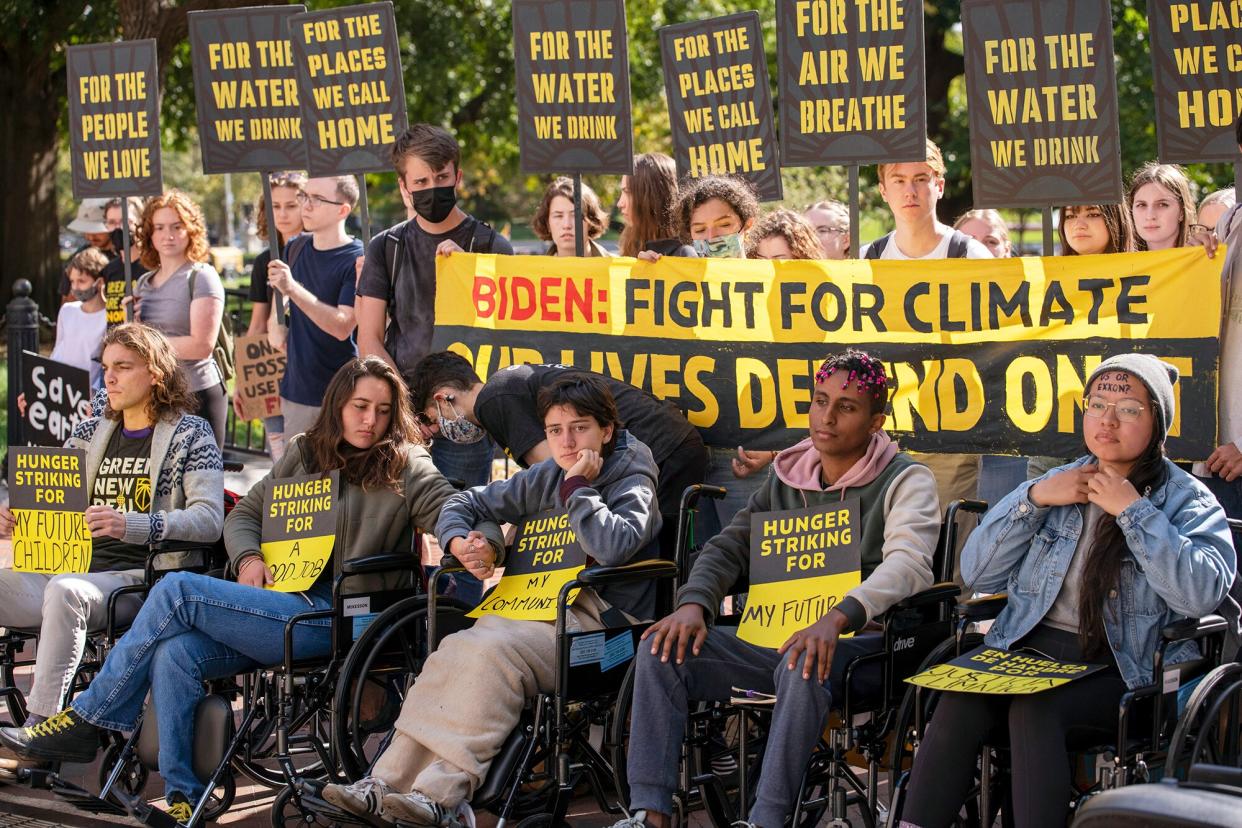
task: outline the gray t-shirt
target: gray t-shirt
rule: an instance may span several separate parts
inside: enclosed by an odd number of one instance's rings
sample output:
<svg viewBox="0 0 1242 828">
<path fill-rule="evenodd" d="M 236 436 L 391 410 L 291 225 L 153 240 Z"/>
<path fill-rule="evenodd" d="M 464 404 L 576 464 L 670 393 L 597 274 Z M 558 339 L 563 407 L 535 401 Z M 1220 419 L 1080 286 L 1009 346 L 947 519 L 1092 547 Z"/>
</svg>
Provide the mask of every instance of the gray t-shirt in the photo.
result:
<svg viewBox="0 0 1242 828">
<path fill-rule="evenodd" d="M 141 321 L 159 330 L 170 338 L 190 335 L 191 302 L 189 281 L 191 268 L 197 268 L 193 298 L 215 297 L 224 302 L 224 290 L 219 275 L 209 264 L 187 262 L 158 287 L 151 285 L 151 273 L 144 275 L 135 287 L 135 293 L 141 300 Z M 224 380 L 211 356 L 204 359 L 178 361 L 186 374 L 190 391 L 199 391 L 219 384 Z"/>
<path fill-rule="evenodd" d="M 1056 599 L 1042 622 L 1052 627 L 1077 634 L 1080 630 L 1079 606 L 1082 583 L 1088 551 L 1094 539 L 1103 512 L 1096 504 L 1089 503 L 1085 505 L 1084 523 L 1078 542 Z"/>
</svg>

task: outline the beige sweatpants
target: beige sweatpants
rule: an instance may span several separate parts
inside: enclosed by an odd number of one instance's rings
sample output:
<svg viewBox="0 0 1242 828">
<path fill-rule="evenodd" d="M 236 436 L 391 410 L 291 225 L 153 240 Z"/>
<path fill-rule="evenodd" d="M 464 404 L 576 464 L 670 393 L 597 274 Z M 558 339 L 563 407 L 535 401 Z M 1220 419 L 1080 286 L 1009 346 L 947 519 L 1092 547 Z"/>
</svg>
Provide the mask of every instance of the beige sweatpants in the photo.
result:
<svg viewBox="0 0 1242 828">
<path fill-rule="evenodd" d="M 525 701 L 539 693 L 554 690 L 556 677 L 556 639 L 554 622 L 522 621 L 486 615 L 470 628 L 447 637 L 428 659 L 405 700 L 391 744 L 375 764 L 372 774 L 400 792 L 416 790 L 449 809 L 470 798 L 485 778 L 492 761 L 518 723 Z M 566 628 L 575 632 L 603 629 L 599 615 L 606 607 L 591 590 L 583 590 L 570 610 Z"/>
</svg>

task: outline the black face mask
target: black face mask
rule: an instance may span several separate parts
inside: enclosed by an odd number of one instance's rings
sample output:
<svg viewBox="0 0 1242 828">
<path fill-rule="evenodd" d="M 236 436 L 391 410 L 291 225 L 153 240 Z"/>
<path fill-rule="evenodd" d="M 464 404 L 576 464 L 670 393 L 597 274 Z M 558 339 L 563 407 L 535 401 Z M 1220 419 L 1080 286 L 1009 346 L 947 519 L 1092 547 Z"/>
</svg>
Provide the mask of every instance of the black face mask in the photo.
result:
<svg viewBox="0 0 1242 828">
<path fill-rule="evenodd" d="M 449 216 L 456 204 L 457 199 L 455 186 L 443 186 L 414 191 L 410 193 L 412 207 L 421 218 L 433 224 L 442 222 Z"/>
</svg>

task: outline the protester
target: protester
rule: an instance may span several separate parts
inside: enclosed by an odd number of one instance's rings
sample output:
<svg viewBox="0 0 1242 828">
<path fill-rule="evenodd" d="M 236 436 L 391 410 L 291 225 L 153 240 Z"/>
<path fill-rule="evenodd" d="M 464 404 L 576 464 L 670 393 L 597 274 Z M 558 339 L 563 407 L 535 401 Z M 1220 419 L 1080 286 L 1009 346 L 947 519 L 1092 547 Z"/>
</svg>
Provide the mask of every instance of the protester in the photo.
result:
<svg viewBox="0 0 1242 828">
<path fill-rule="evenodd" d="M 89 371 L 92 389 L 98 386 L 102 372 L 99 357 L 104 336 L 107 329 L 105 308 L 103 272 L 108 263 L 107 257 L 96 248 L 88 248 L 75 255 L 70 261 L 67 269 L 73 301 L 62 305 L 57 316 L 56 337 L 51 359 Z"/>
<path fill-rule="evenodd" d="M 355 324 L 355 258 L 363 253 L 362 243 L 348 234 L 344 225 L 359 197 L 358 181 L 351 175 L 309 179 L 295 196 L 300 204 L 304 234 L 285 246 L 284 261 L 268 261 L 268 284 L 284 296 L 289 316 L 285 346 L 287 356 L 285 373 L 279 386 L 285 443 L 295 435 L 305 432 L 318 418 L 326 390 L 338 370 L 358 354 L 353 339 Z"/>
<path fill-rule="evenodd" d="M 1088 455 L 1025 484 L 987 512 L 962 553 L 962 570 L 969 589 L 1008 593 L 1008 603 L 986 635 L 986 646 L 1009 650 L 1026 649 L 1057 661 L 1104 665 L 1103 670 L 1052 689 L 1020 696 L 943 692 L 915 760 L 901 825 L 928 828 L 952 824 L 973 783 L 979 748 L 1000 738 L 1010 749 L 1011 815 L 1017 828 L 1065 825 L 1072 779 L 1065 738 L 1070 729 L 1115 720 L 1123 693 L 1162 678 L 1152 674 L 1162 627 L 1184 618 L 1198 618 L 1216 610 L 1228 593 L 1236 571 L 1236 557 L 1225 516 L 1204 486 L 1165 457 L 1164 443 L 1175 413 L 1176 368 L 1146 354 L 1125 354 L 1105 360 L 1090 375 L 1082 425 Z M 1165 668 L 1199 655 L 1195 642 L 1171 645 L 1164 657 Z"/>
<path fill-rule="evenodd" d="M 524 704 L 537 693 L 554 691 L 557 683 L 558 635 L 554 621 L 520 620 L 487 613 L 470 628 L 449 636 L 431 653 L 405 699 L 394 736 L 367 776 L 351 785 L 327 785 L 322 792 L 325 800 L 356 814 L 440 828 L 475 824 L 468 801 L 486 777 L 492 761 L 518 724 Z M 659 555 L 655 540 L 661 524 L 656 497 L 656 464 L 648 448 L 623 427 L 618 409 L 606 385 L 595 376 L 580 374 L 560 378 L 539 391 L 537 414 L 546 431 L 551 456 L 507 479 L 457 494 L 445 503 L 435 534 L 458 561 L 484 579 L 504 561 L 477 530 L 481 525 L 516 524 L 553 510 L 567 510 L 569 526 L 587 557 L 609 567 Z M 654 615 L 656 583 L 650 581 L 581 590 L 566 613 L 566 628 L 576 633 L 626 625 Z"/>
<path fill-rule="evenodd" d="M 812 204 L 804 210 L 803 215 L 812 225 L 818 238 L 824 255 L 816 258 L 839 260 L 850 258 L 851 229 L 849 208 L 843 203 L 833 200 L 825 200 Z"/>
<path fill-rule="evenodd" d="M 134 285 L 134 318 L 163 332 L 177 354 L 196 402 L 194 413 L 209 422 L 218 447 L 223 445 L 228 403 L 224 375 L 213 357 L 223 317 L 224 291 L 219 275 L 207 262 L 209 247 L 204 219 L 200 208 L 184 192 L 174 189 L 147 201 L 138 229 L 137 242 L 142 251 L 141 264 L 149 270 Z"/>
<path fill-rule="evenodd" d="M 882 362 L 858 350 L 825 359 L 814 379 L 809 438 L 780 453 L 773 473 L 723 532 L 706 542 L 677 598 L 678 609 L 646 630 L 636 656 L 627 774 L 630 785 L 630 817 L 617 823 L 617 828 L 664 828 L 670 824 L 678 764 L 690 701 L 728 702 L 733 687 L 776 695 L 754 802 L 747 825 L 782 827 L 795 807 L 805 767 L 822 733 L 830 708 L 842 700 L 844 670 L 854 657 L 881 652 L 885 636 L 863 628 L 894 604 L 932 584 L 932 563 L 940 526 L 940 512 L 931 471 L 902 453 L 883 430 L 889 390 Z M 752 516 L 838 503 L 850 499 L 859 502 L 862 581 L 822 617 L 790 636 L 777 651 L 738 639 L 735 626 L 713 625 L 719 606 L 733 585 L 750 573 Z M 883 692 L 878 660 L 854 672 L 850 692 L 865 697 Z"/>
<path fill-rule="evenodd" d="M 574 196 L 574 182 L 571 178 L 561 177 L 551 183 L 546 190 L 532 222 L 532 230 L 538 238 L 552 244 L 545 254 L 556 256 L 576 256 L 576 242 Z M 596 240 L 604 233 L 608 226 L 608 217 L 593 189 L 583 183 L 581 187 L 582 217 L 584 236 L 584 252 L 587 257 L 606 257 L 610 255 Z"/>
<path fill-rule="evenodd" d="M 154 586 L 129 630 L 113 649 L 100 672 L 67 709 L 35 728 L 0 728 L 0 741 L 23 757 L 43 761 L 91 762 L 99 750 L 101 730 L 133 731 L 150 690 L 159 724 L 161 774 L 171 817 L 186 822 L 205 787 L 193 770 L 194 712 L 205 691 L 203 681 L 232 676 L 282 661 L 285 625 L 292 616 L 331 607 L 333 581 L 343 561 L 389 552 L 409 553 L 414 530 L 432 531 L 443 504 L 455 490 L 433 467 L 425 450 L 413 442 L 417 438 L 403 382 L 381 359 L 352 359 L 329 381 L 321 414 L 306 434 L 292 438 L 285 454 L 264 479 L 255 484 L 227 518 L 224 537 L 230 559 L 229 572 L 237 581 L 183 572 L 167 575 Z M 282 479 L 339 470 L 337 540 L 331 563 L 308 592 L 293 593 L 264 589 L 275 580 L 260 551 L 264 503 L 270 489 Z M 329 652 L 331 621 L 326 619 L 298 624 L 293 637 L 295 659 L 318 658 Z M 353 584 L 360 590 L 394 589 L 399 583 L 377 575 Z M 220 508 L 220 487 L 217 481 L 215 505 Z M 495 533 L 488 540 L 498 546 L 502 539 Z"/>
<path fill-rule="evenodd" d="M 515 365 L 493 373 L 484 384 L 469 361 L 447 350 L 427 356 L 415 370 L 411 391 L 417 418 L 439 440 L 469 444 L 489 434 L 524 468 L 551 458 L 553 448 L 538 413 L 538 400 L 544 389 L 567 377 L 592 377 L 606 388 L 614 400 L 626 429 L 649 448 L 659 469 L 658 504 L 667 529 L 675 528 L 682 491 L 691 484 L 703 482 L 707 453 L 699 433 L 675 406 L 627 383 L 578 368 L 559 365 Z"/>
<path fill-rule="evenodd" d="M 1181 166 L 1148 162 L 1133 177 L 1127 199 L 1136 235 L 1137 250 L 1160 250 L 1185 246 L 1190 228 L 1195 222 L 1195 206 L 1189 181 Z"/>
<path fill-rule="evenodd" d="M 1006 222 L 996 210 L 990 209 L 969 210 L 957 219 L 953 227 L 958 230 L 985 245 L 995 258 L 1009 258 L 1012 254 L 1012 248 Z"/>
<path fill-rule="evenodd" d="M 268 266 L 271 260 L 271 253 L 265 196 L 261 195 L 256 206 L 256 228 L 258 237 L 269 242 L 269 248 L 258 255 L 252 265 L 249 292 L 252 308 L 247 336 L 267 335 L 273 301 L 272 291 L 268 282 Z M 274 221 L 276 226 L 275 245 L 283 251 L 288 242 L 303 232 L 302 208 L 297 198 L 306 181 L 305 175 L 297 172 L 279 172 L 269 176 Z M 284 453 L 284 415 L 264 417 L 264 427 L 270 455 L 273 461 L 278 460 Z M 236 394 L 232 400 L 237 417 L 242 419 L 242 398 Z"/>
<path fill-rule="evenodd" d="M 110 231 L 120 227 L 120 211 L 116 210 L 111 217 L 116 222 L 110 226 L 108 221 L 110 200 L 105 198 L 92 198 L 83 200 L 79 205 L 75 218 L 67 225 L 67 229 L 84 237 L 85 243 L 74 251 L 74 255 L 90 248 L 98 250 L 110 259 L 117 257 L 117 248 L 113 246 Z M 72 301 L 67 269 L 61 275 L 59 293 L 63 302 Z"/>
<path fill-rule="evenodd" d="M 77 424 L 65 447 L 85 450 L 86 486 L 90 496 L 84 519 L 93 539 L 88 573 L 51 575 L 0 570 L 0 627 L 39 630 L 33 682 L 27 701 L 30 714 L 24 725 L 32 728 L 62 709 L 75 677 L 89 630 L 101 630 L 106 623 L 109 596 L 119 588 L 142 582 L 150 545 L 169 540 L 199 542 L 208 547 L 219 539 L 223 522 L 223 475 L 221 457 L 207 422 L 190 414 L 196 404 L 170 342 L 155 329 L 138 323 L 114 327 L 104 338 L 103 363 L 107 403 L 103 413 Z M 8 507 L 0 507 L 0 532 L 9 537 L 16 523 Z M 0 748 L 0 760 L 14 760 L 12 750 Z"/>
<path fill-rule="evenodd" d="M 1236 203 L 1236 189 L 1231 187 L 1211 192 L 1200 202 L 1197 213 L 1198 226 L 1209 232 L 1214 232 L 1221 219 Z"/>
<path fill-rule="evenodd" d="M 802 216 L 787 209 L 777 209 L 762 217 L 747 236 L 746 258 L 789 260 L 787 259 L 805 260 L 825 258 L 819 239 L 810 223 Z"/>
<path fill-rule="evenodd" d="M 645 249 L 664 255 L 687 256 L 693 252 L 678 239 L 677 221 L 673 209 L 678 197 L 678 182 L 675 164 L 672 158 L 662 153 L 649 153 L 634 157 L 634 175 L 622 176 L 621 191 L 617 206 L 626 224 L 619 241 L 622 256 L 635 257 Z"/>
<path fill-rule="evenodd" d="M 130 196 L 127 210 L 130 246 L 128 255 L 120 255 L 123 251 L 125 234 L 121 227 L 121 217 L 122 199 L 116 198 L 107 203 L 105 213 L 105 224 L 111 226 L 114 218 L 117 225 L 110 230 L 111 246 L 119 254 L 110 259 L 101 274 L 105 281 L 103 290 L 109 328 L 126 322 L 124 300 L 126 294 L 125 273 L 126 257 L 130 264 L 131 280 L 141 275 L 141 250 L 137 242 L 137 230 L 145 209 L 145 199 Z"/>
</svg>

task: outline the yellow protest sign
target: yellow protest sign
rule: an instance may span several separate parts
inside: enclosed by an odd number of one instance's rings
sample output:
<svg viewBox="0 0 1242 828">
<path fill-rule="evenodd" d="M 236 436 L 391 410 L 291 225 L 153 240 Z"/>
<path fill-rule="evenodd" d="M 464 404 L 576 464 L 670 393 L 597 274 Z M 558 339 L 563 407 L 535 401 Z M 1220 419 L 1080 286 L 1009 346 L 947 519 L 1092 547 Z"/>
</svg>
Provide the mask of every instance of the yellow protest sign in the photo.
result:
<svg viewBox="0 0 1242 828">
<path fill-rule="evenodd" d="M 1037 655 L 982 646 L 949 662 L 934 666 L 905 680 L 909 683 L 934 690 L 997 695 L 1025 695 L 1054 688 L 1102 669 L 1102 665 L 1094 665 L 1070 662 L 1060 662 Z"/>
<path fill-rule="evenodd" d="M 586 565 L 586 555 L 577 539 L 566 510 L 543 513 L 524 522 L 519 529 L 507 558 L 503 576 L 498 584 L 468 616 L 477 618 L 487 614 L 522 620 L 555 621 L 557 598 L 562 587 L 573 580 Z M 571 605 L 579 593 L 576 589 L 568 596 Z"/>
<path fill-rule="evenodd" d="M 846 593 L 861 582 L 860 500 L 854 499 L 799 510 L 751 514 L 750 589 L 738 631 L 738 638 L 760 646 L 778 649 L 794 633 L 816 622 L 836 605 Z"/>
<path fill-rule="evenodd" d="M 86 525 L 84 512 L 89 502 L 84 472 L 85 452 L 74 448 L 10 447 L 9 466 L 9 504 L 16 520 L 13 535 L 13 568 L 17 571 L 47 574 L 83 573 L 89 572 L 92 555 L 92 537 Z"/>
<path fill-rule="evenodd" d="M 265 563 L 273 570 L 274 582 L 270 589 L 283 592 L 301 592 L 311 588 L 329 564 L 335 541 L 335 507 L 339 490 L 339 471 L 334 471 L 324 475 L 307 475 L 274 480 L 265 495 L 262 532 L 261 552 Z"/>
</svg>

